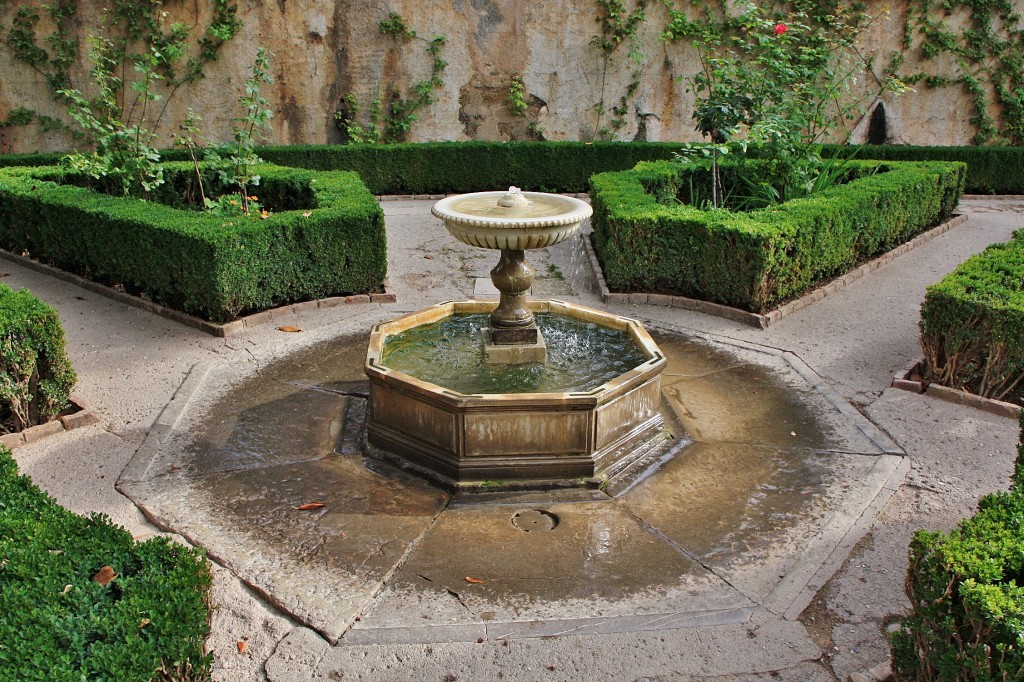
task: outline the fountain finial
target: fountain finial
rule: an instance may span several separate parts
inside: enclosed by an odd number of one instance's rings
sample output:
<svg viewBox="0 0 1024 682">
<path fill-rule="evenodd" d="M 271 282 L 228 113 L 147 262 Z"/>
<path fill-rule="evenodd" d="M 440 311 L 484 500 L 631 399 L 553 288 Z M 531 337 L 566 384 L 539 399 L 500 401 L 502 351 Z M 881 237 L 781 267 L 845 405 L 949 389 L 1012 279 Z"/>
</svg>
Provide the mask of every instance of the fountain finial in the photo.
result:
<svg viewBox="0 0 1024 682">
<path fill-rule="evenodd" d="M 531 202 L 523 195 L 519 187 L 511 186 L 506 194 L 497 202 L 499 206 L 508 208 L 517 207 L 524 207 L 530 205 Z"/>
</svg>

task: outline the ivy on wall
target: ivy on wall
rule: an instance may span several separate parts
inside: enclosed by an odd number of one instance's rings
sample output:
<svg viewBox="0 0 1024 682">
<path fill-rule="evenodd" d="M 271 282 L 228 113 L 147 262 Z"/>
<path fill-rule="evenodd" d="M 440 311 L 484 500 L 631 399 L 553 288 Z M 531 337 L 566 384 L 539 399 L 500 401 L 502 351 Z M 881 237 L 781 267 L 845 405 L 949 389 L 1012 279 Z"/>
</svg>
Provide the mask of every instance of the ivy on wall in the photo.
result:
<svg viewBox="0 0 1024 682">
<path fill-rule="evenodd" d="M 894 55 L 889 68 L 906 83 L 920 83 L 930 88 L 963 87 L 970 96 L 973 109 L 970 121 L 975 127 L 974 144 L 999 143 L 1017 145 L 1024 144 L 1024 28 L 1020 15 L 1011 0 L 908 0 L 902 53 Z M 912 52 L 933 68 L 909 73 L 902 73 L 907 55 Z"/>
<path fill-rule="evenodd" d="M 173 0 L 164 3 L 127 0 L 111 0 L 102 17 L 102 25 L 98 28 L 111 46 L 110 57 L 120 63 L 119 73 L 124 86 L 120 97 L 123 115 L 130 118 L 134 67 L 142 62 L 150 62 L 167 90 L 164 107 L 156 118 L 157 125 L 171 97 L 182 85 L 203 79 L 205 65 L 216 59 L 222 46 L 236 35 L 241 27 L 236 5 L 229 0 L 211 0 L 210 18 L 205 27 L 191 26 L 178 22 L 167 24 L 168 12 L 162 8 Z M 88 20 L 80 10 L 78 0 L 52 0 L 48 2 L 23 3 L 16 9 L 9 3 L 0 3 L 0 32 L 3 44 L 17 61 L 28 66 L 44 80 L 54 98 L 64 103 L 66 99 L 61 93 L 76 87 L 73 78 L 80 48 L 75 26 Z M 25 125 L 36 119 L 46 128 L 68 127 L 65 122 L 41 115 L 19 106 L 2 119 L 6 125 Z"/>
<path fill-rule="evenodd" d="M 506 100 L 509 110 L 513 115 L 527 120 L 527 133 L 532 140 L 541 141 L 547 139 L 539 121 L 530 119 L 530 104 L 527 100 L 528 91 L 521 75 L 513 74 L 510 79 Z"/>
<path fill-rule="evenodd" d="M 596 117 L 597 136 L 601 139 L 615 139 L 625 126 L 630 103 L 639 87 L 646 58 L 642 44 L 637 34 L 639 28 L 646 18 L 646 11 L 649 0 L 638 0 L 630 11 L 623 0 L 595 0 L 598 8 L 595 20 L 600 26 L 601 32 L 590 41 L 601 53 L 601 68 L 600 99 L 593 107 Z M 613 57 L 622 45 L 627 45 L 627 57 L 632 66 L 631 76 L 625 92 L 610 106 L 606 103 L 606 92 L 607 76 Z M 605 123 L 604 115 L 610 111 L 612 117 Z"/>
<path fill-rule="evenodd" d="M 348 92 L 341 107 L 335 112 L 335 122 L 342 134 L 344 143 L 390 143 L 404 141 L 418 117 L 415 112 L 436 102 L 434 92 L 444 87 L 442 76 L 448 64 L 442 57 L 442 51 L 448 41 L 445 35 L 435 35 L 429 40 L 419 36 L 398 13 L 391 12 L 378 24 L 381 34 L 401 43 L 417 40 L 426 42 L 425 50 L 430 60 L 431 70 L 430 77 L 413 83 L 408 96 L 404 96 L 393 86 L 388 86 L 386 95 L 379 93 L 370 104 L 367 117 L 361 115 L 362 107 L 356 93 Z"/>
</svg>

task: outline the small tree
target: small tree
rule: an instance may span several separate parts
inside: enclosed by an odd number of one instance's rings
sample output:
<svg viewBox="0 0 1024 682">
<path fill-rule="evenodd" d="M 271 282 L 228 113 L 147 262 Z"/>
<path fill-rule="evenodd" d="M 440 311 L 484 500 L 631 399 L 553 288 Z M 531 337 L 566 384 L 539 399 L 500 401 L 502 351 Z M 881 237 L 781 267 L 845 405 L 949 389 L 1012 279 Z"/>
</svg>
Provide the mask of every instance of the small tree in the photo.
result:
<svg viewBox="0 0 1024 682">
<path fill-rule="evenodd" d="M 233 126 L 232 142 L 207 152 L 207 159 L 214 162 L 219 179 L 226 185 L 233 186 L 237 191 L 242 212 L 249 215 L 251 208 L 250 188 L 259 184 L 260 176 L 254 173 L 254 166 L 263 161 L 255 152 L 257 135 L 263 137 L 263 131 L 269 128 L 272 113 L 268 108 L 268 102 L 260 93 L 262 85 L 274 83 L 269 71 L 271 53 L 263 48 L 259 48 L 249 77 L 245 83 L 245 91 L 239 101 L 246 113 L 235 121 L 240 125 Z M 214 208 L 219 204 L 206 198 L 207 207 Z"/>
<path fill-rule="evenodd" d="M 145 127 L 149 117 L 150 104 L 161 98 L 152 85 L 163 77 L 155 70 L 163 55 L 153 46 L 147 55 L 133 55 L 134 69 L 140 76 L 129 85 L 135 95 L 129 108 L 119 104 L 117 95 L 126 82 L 117 75 L 119 63 L 113 43 L 107 38 L 90 36 L 88 56 L 93 66 L 90 73 L 98 94 L 90 100 L 79 90 L 72 88 L 63 89 L 58 92 L 67 102 L 68 114 L 80 127 L 85 138 L 95 149 L 90 153 L 72 153 L 62 160 L 72 172 L 85 174 L 94 179 L 110 178 L 117 182 L 124 195 L 148 193 L 164 182 L 159 163 L 159 154 L 153 145 L 155 135 Z"/>
<path fill-rule="evenodd" d="M 684 81 L 696 97 L 694 115 L 697 131 L 711 141 L 712 193 L 714 206 L 720 206 L 723 197 L 718 161 L 721 154 L 754 146 L 760 156 L 768 159 L 755 183 L 775 192 L 779 201 L 808 193 L 822 170 L 822 161 L 815 145 L 851 116 L 870 94 L 873 99 L 885 91 L 900 92 L 906 86 L 892 78 L 880 82 L 875 92 L 858 95 L 851 92 L 859 74 L 870 71 L 870 62 L 858 49 L 857 39 L 873 19 L 864 14 L 835 5 L 826 13 L 805 2 L 797 2 L 786 16 L 749 3 L 739 2 L 719 20 L 691 20 L 684 13 L 672 10 L 672 19 L 661 37 L 668 42 L 690 37 L 699 55 L 701 69 Z"/>
</svg>

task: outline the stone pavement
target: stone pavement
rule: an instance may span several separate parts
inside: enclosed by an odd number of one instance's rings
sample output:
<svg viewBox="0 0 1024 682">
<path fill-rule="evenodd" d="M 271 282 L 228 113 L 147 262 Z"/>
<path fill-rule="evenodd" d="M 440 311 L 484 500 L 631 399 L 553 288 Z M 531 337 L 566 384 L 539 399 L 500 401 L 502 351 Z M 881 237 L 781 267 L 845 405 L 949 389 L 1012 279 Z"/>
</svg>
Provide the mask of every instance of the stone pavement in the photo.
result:
<svg viewBox="0 0 1024 682">
<path fill-rule="evenodd" d="M 140 538 L 159 531 L 125 493 L 138 501 L 151 519 L 206 547 L 215 563 L 213 636 L 216 680 L 479 680 L 488 679 L 841 680 L 887 660 L 886 629 L 908 607 L 902 591 L 908 541 L 915 528 L 949 528 L 971 511 L 978 496 L 1007 484 L 1017 442 L 1017 421 L 887 387 L 894 374 L 919 356 L 916 325 L 924 289 L 969 256 L 1021 227 L 1024 204 L 1010 200 L 970 198 L 961 203 L 969 221 L 764 331 L 682 309 L 601 304 L 579 245 L 569 242 L 528 256 L 540 275 L 532 295 L 571 300 L 643 320 L 689 369 L 674 371 L 664 393 L 693 441 L 654 475 L 620 496 L 452 498 L 419 478 L 367 462 L 358 452 L 361 346 L 371 325 L 433 303 L 472 297 L 496 259 L 493 253 L 456 243 L 429 213 L 430 201 L 386 201 L 390 278 L 399 302 L 303 311 L 225 339 L 215 338 L 1 260 L 2 282 L 31 290 L 59 310 L 83 396 L 102 417 L 102 424 L 65 432 L 15 450 L 21 469 L 74 512 L 105 512 Z M 516 512 L 549 511 L 559 522 L 552 532 L 530 536 L 504 522 Z M 327 511 L 299 514 L 291 508 L 322 495 Z M 302 328 L 300 334 L 277 331 L 285 323 Z"/>
</svg>

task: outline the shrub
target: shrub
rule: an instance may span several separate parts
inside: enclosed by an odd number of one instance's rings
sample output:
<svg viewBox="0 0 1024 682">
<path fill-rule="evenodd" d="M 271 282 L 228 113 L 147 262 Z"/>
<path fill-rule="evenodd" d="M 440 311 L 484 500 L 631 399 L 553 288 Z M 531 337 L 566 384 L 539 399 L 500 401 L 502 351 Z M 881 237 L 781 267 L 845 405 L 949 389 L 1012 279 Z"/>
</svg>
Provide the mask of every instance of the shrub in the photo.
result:
<svg viewBox="0 0 1024 682">
<path fill-rule="evenodd" d="M 706 211 L 674 201 L 693 184 L 707 183 L 692 166 L 668 162 L 639 163 L 634 170 L 595 175 L 591 180 L 593 238 L 609 287 L 621 291 L 651 291 L 678 293 L 760 313 L 804 292 L 822 280 L 845 272 L 859 261 L 884 252 L 948 218 L 957 203 L 963 187 L 964 165 L 945 163 L 888 163 L 853 161 L 848 163 L 852 180 L 810 196 L 767 209 L 745 213 L 716 210 Z"/>
<path fill-rule="evenodd" d="M 979 503 L 978 512 L 949 533 L 918 531 L 910 546 L 910 563 L 906 584 L 912 607 L 911 612 L 892 636 L 893 665 L 899 680 L 940 680 L 944 682 L 991 682 L 1022 679 L 1024 675 L 1024 478 L 1024 441 L 1022 437 L 1012 490 L 985 496 Z"/>
<path fill-rule="evenodd" d="M 109 196 L 74 184 L 87 184 L 87 179 L 66 176 L 57 167 L 0 169 L 0 248 L 24 252 L 59 267 L 108 284 L 118 284 L 168 306 L 221 323 L 242 313 L 294 301 L 371 291 L 380 286 L 386 275 L 386 240 L 382 210 L 355 173 L 323 172 L 263 165 L 254 168 L 262 178 L 259 188 L 262 204 L 273 211 L 265 220 L 244 216 L 221 216 L 128 198 Z M 164 165 L 166 183 L 153 191 L 156 198 L 179 203 L 194 175 L 191 164 L 173 163 Z"/>
<path fill-rule="evenodd" d="M 0 432 L 18 431 L 51 420 L 69 405 L 68 397 L 77 379 L 66 354 L 64 332 L 55 310 L 25 290 L 16 292 L 4 285 L 0 285 Z"/>
<path fill-rule="evenodd" d="M 824 145 L 822 154 L 847 156 L 853 153 L 856 158 L 901 161 L 957 161 L 966 163 L 968 168 L 965 184 L 965 191 L 975 194 L 1024 194 L 1024 147 L 1008 146 L 982 147 L 978 146 L 962 147 L 942 147 L 879 145 L 850 146 L 846 145 Z"/>
<path fill-rule="evenodd" d="M 202 652 L 210 621 L 206 601 L 211 579 L 208 567 L 199 551 L 159 538 L 136 544 L 128 533 L 100 514 L 85 519 L 66 510 L 19 473 L 10 452 L 0 446 L 0 680 L 90 680 L 147 681 L 163 675 L 163 679 L 206 679 L 209 674 L 210 657 Z M 112 567 L 117 576 L 105 586 L 92 578 L 105 566 Z"/>
<path fill-rule="evenodd" d="M 318 145 L 261 148 L 260 155 L 269 161 L 283 165 L 320 169 L 344 169 L 358 172 L 373 194 L 427 194 L 487 191 L 516 186 L 528 190 L 568 192 L 585 192 L 590 175 L 598 172 L 631 168 L 639 161 L 671 158 L 673 152 L 679 149 L 679 143 L 567 142 L 520 142 L 508 143 L 475 141 L 405 144 L 324 146 Z"/>
<path fill-rule="evenodd" d="M 1018 231 L 1009 243 L 994 245 L 963 263 L 936 284 L 928 288 L 921 308 L 920 339 L 924 353 L 923 376 L 928 380 L 947 386 L 963 389 L 982 396 L 1003 400 L 1019 400 L 1024 380 L 1024 231 Z"/>
<path fill-rule="evenodd" d="M 502 142 L 476 141 L 379 145 L 305 145 L 262 147 L 255 149 L 261 158 L 275 164 L 319 170 L 346 170 L 357 171 L 373 194 L 407 194 L 485 191 L 516 185 L 525 189 L 565 192 L 586 192 L 591 174 L 630 169 L 639 161 L 670 160 L 684 145 L 680 142 Z M 1024 194 L 1024 147 L 954 147 L 822 145 L 822 156 L 852 156 L 861 160 L 932 161 L 958 161 L 968 164 L 965 191 L 977 194 Z M 60 154 L 0 154 L 0 166 L 41 166 L 58 164 Z M 161 159 L 182 161 L 188 158 L 186 149 L 161 150 Z M 407 168 L 404 161 L 415 159 Z"/>
</svg>

